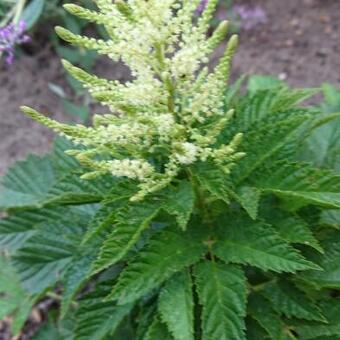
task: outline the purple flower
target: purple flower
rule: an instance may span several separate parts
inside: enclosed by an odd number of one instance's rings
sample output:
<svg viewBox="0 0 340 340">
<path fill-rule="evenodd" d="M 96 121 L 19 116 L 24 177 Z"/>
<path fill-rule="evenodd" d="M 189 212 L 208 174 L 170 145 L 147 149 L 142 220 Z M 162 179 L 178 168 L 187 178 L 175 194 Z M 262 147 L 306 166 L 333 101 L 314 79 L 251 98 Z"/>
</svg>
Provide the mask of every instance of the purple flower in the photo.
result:
<svg viewBox="0 0 340 340">
<path fill-rule="evenodd" d="M 207 5 L 209 0 L 201 0 L 200 4 L 199 5 L 196 10 L 197 15 L 201 15 L 205 9 Z"/>
<path fill-rule="evenodd" d="M 245 5 L 235 5 L 233 9 L 235 13 L 239 16 L 242 22 L 243 27 L 245 30 L 249 30 L 253 28 L 259 24 L 264 23 L 267 21 L 267 17 L 266 13 L 263 8 L 259 6 L 253 7 L 252 7 Z"/>
<path fill-rule="evenodd" d="M 25 33 L 26 25 L 24 21 L 20 21 L 17 25 L 12 23 L 4 27 L 0 28 L 0 55 L 5 52 L 6 58 L 6 62 L 9 66 L 13 63 L 15 50 L 16 45 L 22 44 L 28 42 L 31 38 Z"/>
</svg>

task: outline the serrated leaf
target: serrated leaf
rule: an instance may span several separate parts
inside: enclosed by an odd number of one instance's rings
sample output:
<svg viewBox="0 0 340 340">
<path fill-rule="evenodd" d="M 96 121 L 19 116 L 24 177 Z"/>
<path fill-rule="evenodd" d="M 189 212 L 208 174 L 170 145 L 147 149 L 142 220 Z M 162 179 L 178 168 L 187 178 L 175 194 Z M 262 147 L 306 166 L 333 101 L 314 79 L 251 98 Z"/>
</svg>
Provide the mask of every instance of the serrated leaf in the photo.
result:
<svg viewBox="0 0 340 340">
<path fill-rule="evenodd" d="M 207 163 L 201 163 L 193 169 L 193 173 L 199 182 L 203 189 L 210 193 L 215 199 L 219 199 L 223 201 L 228 204 L 230 200 L 229 196 L 229 192 L 230 188 L 228 185 L 228 177 L 222 170 L 211 164 Z"/>
<path fill-rule="evenodd" d="M 144 340 L 145 338 L 145 334 L 146 334 L 148 330 L 150 325 L 153 323 L 154 319 L 157 314 L 157 303 L 155 302 L 146 301 L 146 303 L 141 306 L 139 310 L 138 314 L 136 318 L 137 325 L 136 332 L 135 336 L 136 340 Z"/>
<path fill-rule="evenodd" d="M 40 224 L 45 223 L 53 222 L 60 219 L 61 210 L 54 208 L 42 208 L 40 209 L 34 209 L 23 211 L 19 211 L 14 214 L 10 215 L 6 218 L 0 220 L 0 247 L 4 250 L 12 252 L 21 247 L 25 242 L 27 240 L 36 233 L 36 229 L 38 228 Z"/>
<path fill-rule="evenodd" d="M 270 336 L 271 339 L 276 340 L 281 340 L 294 339 L 288 335 L 285 331 L 285 326 L 280 318 L 280 316 L 270 307 L 268 303 L 264 298 L 259 295 L 254 295 L 254 294 L 249 297 L 248 302 L 248 311 L 249 315 L 259 323 L 266 331 Z"/>
<path fill-rule="evenodd" d="M 181 231 L 177 227 L 166 229 L 161 232 L 154 235 L 147 246 L 138 252 L 137 256 L 131 261 L 120 277 L 109 299 L 117 300 L 119 304 L 123 304 L 132 302 L 147 294 L 156 288 L 175 273 L 180 271 L 198 261 L 204 253 L 205 247 L 201 239 L 201 235 L 197 232 L 197 228 L 186 232 Z"/>
<path fill-rule="evenodd" d="M 260 201 L 261 193 L 257 188 L 251 187 L 246 187 L 246 186 L 240 188 L 235 195 L 236 200 L 237 200 L 246 211 L 252 219 L 256 220 Z"/>
<path fill-rule="evenodd" d="M 84 180 L 80 178 L 80 174 L 71 174 L 62 178 L 51 187 L 43 203 L 46 205 L 56 204 L 65 205 L 79 205 L 84 204 L 97 203 L 103 200 L 106 194 L 110 191 L 112 184 L 112 177 L 101 177 L 94 180 Z"/>
<path fill-rule="evenodd" d="M 7 316 L 13 316 L 13 321 L 11 327 L 13 335 L 17 335 L 19 333 L 30 313 L 34 300 L 23 288 L 20 281 L 18 276 L 14 269 L 9 262 L 4 257 L 0 256 L 0 294 L 1 298 L 0 303 L 0 320 L 3 320 Z"/>
<path fill-rule="evenodd" d="M 91 221 L 87 230 L 82 240 L 82 245 L 84 245 L 96 238 L 100 237 L 106 237 L 112 232 L 112 228 L 116 219 L 117 211 L 122 208 L 123 203 L 127 203 L 126 200 L 121 200 L 118 202 L 116 201 L 111 203 L 107 203 L 103 204 Z"/>
<path fill-rule="evenodd" d="M 103 339 L 108 335 L 113 335 L 116 330 L 123 319 L 132 309 L 133 305 L 131 304 L 117 306 L 111 302 L 105 302 L 104 299 L 109 292 L 110 286 L 100 286 L 102 287 L 97 287 L 95 292 L 80 301 L 80 308 L 77 313 L 77 321 L 74 333 L 74 340 L 99 340 Z"/>
<path fill-rule="evenodd" d="M 257 321 L 252 318 L 248 317 L 246 320 L 246 334 L 247 340 L 260 340 L 258 339 L 265 340 L 269 340 L 270 338 L 267 332 L 261 327 Z"/>
<path fill-rule="evenodd" d="M 80 164 L 74 157 L 68 156 L 65 152 L 71 149 L 81 149 L 82 147 L 78 145 L 73 144 L 70 140 L 61 137 L 57 137 L 54 141 L 53 148 L 50 158 L 54 168 L 59 177 L 64 176 L 70 172 L 78 170 L 80 168 Z"/>
<path fill-rule="evenodd" d="M 79 169 L 79 163 L 65 154 L 64 151 L 69 148 L 76 148 L 75 146 L 59 137 L 55 142 L 53 152 L 49 155 L 42 157 L 30 156 L 24 161 L 19 161 L 12 166 L 1 180 L 0 189 L 0 210 L 7 210 L 35 208 L 39 208 L 46 203 L 47 196 L 51 199 L 57 200 L 57 195 L 51 197 L 50 190 L 61 190 L 60 186 L 67 189 L 67 181 L 63 184 L 56 185 L 64 181 L 64 177 L 68 178 L 70 172 Z M 74 179 L 74 183 L 69 184 L 75 186 L 80 180 Z M 67 195 L 68 191 L 62 193 Z"/>
<path fill-rule="evenodd" d="M 15 215 L 8 216 L 8 217 L 0 220 L 0 249 L 3 251 L 13 251 L 18 248 L 29 238 L 36 233 L 34 229 L 36 224 L 40 222 L 35 219 L 30 219 L 30 213 L 23 212 Z"/>
<path fill-rule="evenodd" d="M 55 172 L 48 157 L 29 156 L 25 161 L 18 162 L 8 170 L 7 174 L 2 178 L 0 192 L 0 210 L 5 210 L 13 208 L 36 207 L 46 195 L 49 189 L 55 182 Z"/>
<path fill-rule="evenodd" d="M 333 169 L 339 171 L 340 169 L 340 119 L 337 119 L 317 128 L 313 133 L 307 140 L 305 150 L 302 151 L 303 155 L 303 158 L 311 162 L 314 166 Z"/>
<path fill-rule="evenodd" d="M 340 228 L 340 210 L 323 210 L 321 213 L 320 219 L 320 223 L 321 225 L 325 225 L 339 230 Z"/>
<path fill-rule="evenodd" d="M 267 298 L 271 302 L 272 306 L 277 312 L 281 313 L 290 318 L 294 317 L 307 320 L 311 320 L 315 321 L 326 322 L 325 318 L 316 304 L 306 296 L 303 292 L 298 290 L 294 285 L 289 283 L 286 281 L 280 281 L 280 282 L 268 284 L 261 292 L 263 296 Z"/>
<path fill-rule="evenodd" d="M 266 164 L 272 164 L 273 160 L 282 158 L 282 153 L 284 154 L 284 158 L 294 155 L 295 151 L 294 147 L 289 146 L 291 142 L 295 145 L 301 134 L 301 130 L 305 130 L 303 125 L 308 125 L 310 115 L 303 111 L 302 113 L 297 112 L 294 116 L 284 120 L 280 120 L 277 116 L 277 121 L 259 124 L 250 131 L 245 133 L 245 136 L 241 146 L 241 151 L 246 153 L 246 157 L 245 157 L 237 163 L 237 167 L 232 171 L 233 181 L 238 185 L 246 185 L 242 184 L 247 180 L 252 181 L 254 175 L 262 173 L 260 169 Z M 289 155 L 283 152 L 285 149 L 289 154 Z"/>
<path fill-rule="evenodd" d="M 280 119 L 281 121 L 296 115 L 296 105 L 316 93 L 317 91 L 313 89 L 292 90 L 283 86 L 279 89 L 276 88 L 257 91 L 243 97 L 242 100 L 237 108 L 237 120 L 233 121 L 233 126 L 237 131 L 248 132 L 254 129 L 254 126 L 271 120 L 274 121 Z"/>
<path fill-rule="evenodd" d="M 194 322 L 193 309 L 194 305 L 192 287 L 192 283 L 190 275 L 186 270 L 175 275 L 166 282 L 159 296 L 159 311 L 162 321 L 167 325 L 169 330 L 176 340 L 194 340 Z"/>
<path fill-rule="evenodd" d="M 312 322 L 302 324 L 295 327 L 296 330 L 299 335 L 299 339 L 305 340 L 310 339 L 328 339 L 328 337 L 339 336 L 340 332 L 340 298 L 334 298 L 330 300 L 320 303 L 320 305 L 322 312 L 326 317 L 328 321 L 328 324 L 324 324 L 320 323 Z"/>
<path fill-rule="evenodd" d="M 148 330 L 145 336 L 144 340 L 161 340 L 159 339 L 166 340 L 172 340 L 173 338 L 169 332 L 165 324 L 161 322 L 158 316 L 156 316 L 153 321 Z"/>
<path fill-rule="evenodd" d="M 191 184 L 186 181 L 182 181 L 178 187 L 167 191 L 166 196 L 166 201 L 164 205 L 164 209 L 171 215 L 177 216 L 176 217 L 177 222 L 184 231 L 186 228 L 193 210 L 195 202 L 195 193 Z"/>
<path fill-rule="evenodd" d="M 203 306 L 202 319 L 203 340 L 238 340 L 245 339 L 244 329 L 245 330 L 244 318 L 246 315 L 246 280 L 243 271 L 235 265 L 230 265 L 208 261 L 204 261 L 196 265 L 194 271 L 200 303 Z"/>
<path fill-rule="evenodd" d="M 91 267 L 96 255 L 96 250 L 99 251 L 95 247 L 91 247 L 86 251 L 72 260 L 72 261 L 66 269 L 63 281 L 63 292 L 60 311 L 61 317 L 65 317 L 65 316 L 68 311 L 73 299 L 83 285 L 87 282 Z"/>
<path fill-rule="evenodd" d="M 279 163 L 273 165 L 267 169 L 263 169 L 261 177 L 256 180 L 256 187 L 264 191 L 273 193 L 284 200 L 285 207 L 291 210 L 296 210 L 308 204 L 316 205 L 332 209 L 340 207 L 340 177 L 331 171 L 317 169 L 311 168 L 308 164 L 300 163 Z"/>
<path fill-rule="evenodd" d="M 91 235 L 91 237 L 85 245 L 82 241 L 73 257 L 72 261 L 67 268 L 63 280 L 63 294 L 61 302 L 61 317 L 65 316 L 72 302 L 72 300 L 78 292 L 88 280 L 90 275 L 93 263 L 98 255 L 101 246 L 105 238 L 111 230 L 112 225 L 106 222 L 111 208 L 110 205 L 102 207 L 104 208 L 98 209 L 89 224 L 95 228 L 99 225 L 100 229 L 96 233 Z"/>
<path fill-rule="evenodd" d="M 340 232 L 336 232 L 331 234 L 328 238 L 321 243 L 321 245 L 325 252 L 321 255 L 316 253 L 310 255 L 310 258 L 316 263 L 324 270 L 318 271 L 313 270 L 307 271 L 301 274 L 300 278 L 307 282 L 309 284 L 316 286 L 316 288 L 327 288 L 340 289 Z"/>
<path fill-rule="evenodd" d="M 309 246 L 315 249 L 321 253 L 323 253 L 323 250 L 318 240 L 317 240 L 308 226 L 303 220 L 296 217 L 290 217 L 280 221 L 275 224 L 275 228 L 279 233 L 282 238 L 289 243 L 296 244 L 301 244 Z"/>
<path fill-rule="evenodd" d="M 54 324 L 54 323 L 49 320 L 33 335 L 32 340 L 47 340 L 45 339 L 54 340 L 63 340 L 61 335 L 58 329 Z"/>
<path fill-rule="evenodd" d="M 59 208 L 58 213 L 58 218 L 54 221 L 49 220 L 40 224 L 36 232 L 13 257 L 15 266 L 19 274 L 25 289 L 32 293 L 37 293 L 54 284 L 60 279 L 60 275 L 67 267 L 76 251 L 87 223 L 89 216 L 83 212 L 75 209 L 71 211 L 68 209 Z"/>
<path fill-rule="evenodd" d="M 218 230 L 217 238 L 212 249 L 214 254 L 221 259 L 227 262 L 231 262 L 243 264 L 248 264 L 259 268 L 263 270 L 272 270 L 278 272 L 294 272 L 298 270 L 318 269 L 318 266 L 304 259 L 298 252 L 282 239 L 279 236 L 275 230 L 268 225 L 261 223 L 255 223 L 250 220 L 235 217 L 231 215 L 229 223 L 223 222 Z"/>
<path fill-rule="evenodd" d="M 152 220 L 158 213 L 161 207 L 157 202 L 148 202 L 147 201 L 134 205 L 131 204 L 118 211 L 115 217 L 115 223 L 113 231 L 105 241 L 102 247 L 98 258 L 95 262 L 93 268 L 93 273 L 96 273 L 115 264 L 122 259 L 137 242 L 143 232 L 149 225 Z"/>
</svg>

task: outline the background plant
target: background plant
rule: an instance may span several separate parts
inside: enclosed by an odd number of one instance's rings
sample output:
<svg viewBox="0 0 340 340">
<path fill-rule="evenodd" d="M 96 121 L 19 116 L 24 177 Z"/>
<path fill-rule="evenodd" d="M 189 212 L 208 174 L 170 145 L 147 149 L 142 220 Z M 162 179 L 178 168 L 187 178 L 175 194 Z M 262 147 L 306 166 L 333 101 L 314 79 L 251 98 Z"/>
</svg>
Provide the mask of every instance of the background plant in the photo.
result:
<svg viewBox="0 0 340 340">
<path fill-rule="evenodd" d="M 8 215 L 0 224 L 0 244 L 6 256 L 5 272 L 10 273 L 12 285 L 5 282 L 8 277 L 2 274 L 0 288 L 6 299 L 2 313 L 14 315 L 16 321 L 14 331 L 18 331 L 33 304 L 47 295 L 56 297 L 60 302 L 60 321 L 51 316 L 50 321 L 37 337 L 89 339 L 202 339 L 314 339 L 339 336 L 339 304 L 337 294 L 339 287 L 339 177 L 332 162 L 319 166 L 299 161 L 305 151 L 303 146 L 320 127 L 338 116 L 334 113 L 324 113 L 318 108 L 302 107 L 298 104 L 318 91 L 312 90 L 293 90 L 284 84 L 250 83 L 246 94 L 240 92 L 241 81 L 226 89 L 225 84 L 237 37 L 231 39 L 218 67 L 210 74 L 205 67 L 206 56 L 226 35 L 226 24 L 222 23 L 210 40 L 204 36 L 216 2 L 212 1 L 198 22 L 190 20 L 199 2 L 182 2 L 186 11 L 170 7 L 173 1 L 121 2 L 96 1 L 101 14 L 70 5 L 66 8 L 73 13 L 106 24 L 110 40 L 92 40 L 58 28 L 58 34 L 73 44 L 96 49 L 114 59 L 122 58 L 132 68 L 134 79 L 125 84 L 98 78 L 65 62 L 66 69 L 87 87 L 96 99 L 109 106 L 110 114 L 95 116 L 93 127 L 73 126 L 55 122 L 29 108 L 23 108 L 27 114 L 67 136 L 71 141 L 58 139 L 51 155 L 41 158 L 33 156 L 12 168 L 2 181 L 2 196 L 0 206 Z M 312 164 L 316 159 L 309 153 L 308 159 Z"/>
</svg>

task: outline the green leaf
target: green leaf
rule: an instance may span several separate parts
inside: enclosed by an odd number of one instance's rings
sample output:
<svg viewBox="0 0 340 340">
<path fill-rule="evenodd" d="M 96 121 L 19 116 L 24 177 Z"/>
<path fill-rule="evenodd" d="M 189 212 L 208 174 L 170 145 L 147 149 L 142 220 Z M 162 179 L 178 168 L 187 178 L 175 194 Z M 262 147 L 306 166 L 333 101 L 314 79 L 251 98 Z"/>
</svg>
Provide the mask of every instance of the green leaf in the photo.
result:
<svg viewBox="0 0 340 340">
<path fill-rule="evenodd" d="M 50 189 L 43 204 L 48 205 L 54 204 L 67 205 L 75 205 L 92 203 L 96 203 L 102 201 L 107 193 L 109 193 L 112 183 L 112 178 L 104 176 L 93 180 L 84 180 L 80 178 L 80 174 L 71 174 L 62 178 L 54 185 Z"/>
<path fill-rule="evenodd" d="M 63 281 L 63 292 L 60 311 L 61 317 L 65 317 L 72 303 L 74 297 L 87 281 L 91 268 L 93 262 L 95 258 L 96 254 L 98 250 L 94 247 L 89 247 L 82 253 L 75 257 L 66 269 Z"/>
<path fill-rule="evenodd" d="M 277 78 L 276 77 L 268 76 L 267 76 L 254 75 L 249 78 L 248 83 L 248 90 L 251 94 L 255 94 L 258 91 L 268 90 L 274 87 L 281 87 L 283 84 L 283 82 Z"/>
<path fill-rule="evenodd" d="M 192 287 L 192 283 L 190 275 L 186 270 L 175 275 L 166 282 L 159 296 L 159 311 L 162 321 L 167 325 L 169 330 L 176 340 L 194 340 L 194 322 L 193 309 L 194 305 Z"/>
<path fill-rule="evenodd" d="M 93 268 L 93 274 L 103 270 L 123 259 L 124 257 L 129 251 L 139 240 L 143 232 L 150 224 L 153 219 L 158 213 L 160 209 L 160 205 L 155 202 L 149 202 L 145 201 L 134 205 L 131 204 L 118 211 L 115 217 L 115 223 L 113 231 L 104 242 L 98 258 L 95 262 Z"/>
<path fill-rule="evenodd" d="M 340 298 L 334 298 L 328 301 L 321 302 L 320 305 L 322 312 L 326 317 L 328 321 L 328 324 L 316 323 L 317 322 L 311 323 L 312 322 L 301 324 L 300 326 L 294 327 L 299 335 L 299 339 L 305 340 L 310 339 L 328 339 L 328 337 L 339 336 L 340 332 Z"/>
<path fill-rule="evenodd" d="M 303 150 L 303 158 L 307 160 L 307 161 L 311 161 L 313 165 L 317 167 L 328 168 L 340 171 L 340 119 L 337 119 L 319 127 L 315 130 L 307 140 L 305 150 Z M 340 105 L 338 110 L 340 112 Z"/>
<path fill-rule="evenodd" d="M 115 201 L 111 203 L 106 203 L 101 206 L 98 210 L 89 224 L 88 228 L 82 240 L 82 245 L 85 245 L 93 240 L 99 237 L 105 239 L 112 232 L 112 228 L 116 219 L 117 211 L 122 208 L 122 205 L 129 203 L 123 199 L 124 200 Z"/>
<path fill-rule="evenodd" d="M 269 340 L 270 338 L 268 334 L 264 329 L 263 327 L 259 325 L 259 323 L 252 318 L 248 317 L 246 320 L 246 328 L 247 334 L 246 332 L 247 338 L 249 340 L 260 340 L 258 339 L 265 340 Z"/>
<path fill-rule="evenodd" d="M 13 335 L 17 335 L 20 331 L 29 315 L 34 301 L 31 296 L 29 296 L 22 286 L 19 278 L 13 267 L 10 264 L 4 257 L 0 256 L 0 294 L 1 298 L 0 303 L 0 320 L 2 320 L 7 316 L 13 316 L 13 322 L 11 326 Z"/>
<path fill-rule="evenodd" d="M 259 295 L 254 295 L 254 294 L 249 297 L 248 302 L 248 314 L 262 326 L 270 336 L 271 339 L 275 340 L 279 340 L 294 339 L 288 336 L 285 332 L 285 326 L 279 316 L 268 304 L 268 303 L 264 298 Z"/>
<path fill-rule="evenodd" d="M 219 229 L 216 241 L 213 246 L 213 253 L 224 261 L 251 265 L 259 268 L 263 270 L 272 270 L 278 272 L 294 272 L 298 270 L 318 269 L 319 267 L 303 258 L 299 253 L 282 239 L 273 228 L 263 223 L 255 223 L 250 220 L 234 217 L 229 217 L 230 223 L 223 223 Z"/>
<path fill-rule="evenodd" d="M 325 104 L 324 105 L 324 111 L 329 112 L 336 112 L 340 111 L 340 92 L 336 87 L 331 85 L 331 84 L 324 83 L 323 85 L 322 83 L 322 89 L 324 97 Z"/>
<path fill-rule="evenodd" d="M 283 314 L 289 318 L 295 317 L 300 319 L 311 320 L 315 321 L 326 322 L 326 320 L 317 305 L 302 292 L 297 289 L 294 285 L 285 281 L 280 281 L 280 282 L 268 284 L 261 292 L 263 296 L 267 298 L 271 303 L 273 308 L 279 313 Z"/>
<path fill-rule="evenodd" d="M 42 14 L 45 2 L 44 0 L 32 0 L 26 7 L 23 12 L 21 18 L 26 24 L 26 28 L 27 30 L 31 29 L 38 20 Z"/>
<path fill-rule="evenodd" d="M 186 228 L 194 208 L 195 200 L 195 193 L 190 183 L 186 181 L 182 181 L 178 187 L 174 189 L 166 191 L 166 201 L 164 205 L 164 209 L 171 215 L 175 215 L 177 222 L 182 229 L 186 231 Z"/>
<path fill-rule="evenodd" d="M 137 325 L 135 335 L 136 340 L 144 340 L 146 334 L 149 329 L 150 326 L 154 321 L 157 314 L 157 306 L 158 308 L 156 301 L 151 302 L 150 300 L 146 300 L 146 301 L 139 309 L 137 317 L 136 315 L 136 319 Z"/>
<path fill-rule="evenodd" d="M 321 243 L 322 248 L 325 250 L 325 254 L 320 254 L 314 253 L 309 256 L 313 262 L 317 263 L 323 270 L 321 271 L 317 271 L 313 270 L 307 271 L 301 274 L 300 278 L 308 283 L 313 285 L 317 288 L 327 288 L 340 289 L 340 235 L 339 231 L 334 233 L 330 234 L 328 238 Z"/>
<path fill-rule="evenodd" d="M 119 304 L 129 303 L 136 300 L 152 291 L 169 278 L 175 273 L 180 271 L 198 261 L 204 253 L 205 247 L 201 239 L 201 235 L 196 228 L 186 232 L 180 231 L 176 227 L 163 230 L 153 236 L 148 245 L 138 252 L 137 256 L 131 261 L 120 277 L 110 297 L 112 300 L 118 300 Z"/>
<path fill-rule="evenodd" d="M 49 320 L 48 320 L 35 334 L 32 338 L 32 340 L 47 340 L 45 339 L 52 340 L 63 340 L 63 338 L 60 333 L 58 329 L 54 324 L 54 323 Z"/>
<path fill-rule="evenodd" d="M 198 180 L 203 189 L 210 193 L 215 199 L 219 199 L 223 201 L 228 204 L 230 200 L 229 195 L 230 188 L 228 185 L 228 177 L 222 170 L 213 165 L 206 162 L 198 165 L 193 169 L 193 173 L 194 177 Z"/>
<path fill-rule="evenodd" d="M 74 340 L 100 340 L 106 338 L 107 335 L 113 335 L 117 329 L 124 317 L 128 315 L 132 309 L 133 305 L 131 304 L 117 306 L 111 302 L 105 302 L 104 299 L 109 292 L 111 285 L 107 286 L 103 285 L 99 287 L 97 285 L 95 292 L 86 297 L 80 301 L 80 307 L 77 313 Z"/>
<path fill-rule="evenodd" d="M 54 285 L 60 278 L 61 273 L 66 269 L 76 251 L 90 216 L 81 211 L 59 208 L 56 212 L 58 211 L 58 218 L 54 221 L 48 220 L 40 224 L 36 232 L 13 257 L 15 266 L 19 274 L 25 289 L 32 293 L 38 293 L 42 291 L 46 288 Z"/>
<path fill-rule="evenodd" d="M 89 279 L 94 261 L 97 257 L 105 237 L 111 232 L 112 226 L 111 219 L 112 221 L 111 213 L 112 205 L 106 205 L 101 208 L 103 209 L 98 209 L 91 220 L 89 225 L 97 231 L 95 233 L 91 233 L 91 237 L 87 241 L 85 245 L 84 241 L 84 237 L 82 241 L 73 257 L 72 261 L 66 270 L 63 282 L 63 294 L 61 304 L 61 316 L 65 317 L 68 310 L 72 302 L 72 300 L 78 292 Z"/>
<path fill-rule="evenodd" d="M 307 245 L 315 249 L 321 253 L 323 253 L 323 250 L 319 242 L 315 237 L 305 221 L 297 217 L 293 216 L 277 222 L 275 225 L 275 228 L 283 239 L 289 243 L 296 244 L 300 244 Z"/>
<path fill-rule="evenodd" d="M 340 228 L 340 210 L 324 210 L 321 212 L 320 223 L 321 225 L 325 225 L 339 230 Z"/>
<path fill-rule="evenodd" d="M 238 340 L 245 339 L 244 329 L 245 330 L 244 318 L 246 315 L 246 279 L 242 270 L 236 266 L 213 262 L 205 261 L 196 265 L 194 270 L 200 303 L 203 307 L 202 318 L 203 340 Z"/>
<path fill-rule="evenodd" d="M 246 156 L 242 160 L 238 161 L 237 165 L 232 172 L 233 181 L 238 185 L 243 185 L 246 180 L 252 182 L 254 176 L 262 175 L 261 168 L 267 164 L 272 164 L 274 160 L 291 157 L 296 153 L 296 144 L 301 137 L 302 131 L 306 130 L 310 120 L 310 114 L 304 110 L 298 110 L 294 116 L 283 120 L 278 117 L 273 121 L 257 123 L 251 131 L 245 131 L 245 136 L 239 151 L 245 152 Z"/>
<path fill-rule="evenodd" d="M 24 161 L 17 162 L 14 166 L 10 168 L 6 175 L 2 179 L 0 187 L 0 210 L 6 210 L 12 208 L 21 208 L 38 206 L 40 201 L 46 196 L 49 189 L 55 182 L 55 173 L 49 158 L 45 157 L 30 156 Z"/>
<path fill-rule="evenodd" d="M 296 115 L 297 111 L 303 112 L 304 111 L 296 108 L 297 104 L 315 94 L 317 91 L 313 89 L 304 89 L 292 90 L 287 87 L 282 87 L 279 89 L 276 88 L 258 91 L 255 93 L 246 95 L 237 108 L 237 118 L 233 123 L 236 130 L 244 132 L 254 131 L 254 127 L 265 124 L 270 121 L 274 122 L 280 120 L 281 122 Z M 235 133 L 231 130 L 231 134 Z"/>
<path fill-rule="evenodd" d="M 80 149 L 82 146 L 75 145 L 70 141 L 65 138 L 57 137 L 54 141 L 53 149 L 50 158 L 54 168 L 59 177 L 66 176 L 64 175 L 73 171 L 79 170 L 80 164 L 75 158 L 67 155 L 65 151 L 72 149 Z"/>
<path fill-rule="evenodd" d="M 18 212 L 17 214 L 9 216 L 0 220 L 0 249 L 3 251 L 7 251 L 11 252 L 21 247 L 24 242 L 29 238 L 34 235 L 35 231 L 35 227 L 43 218 L 43 213 L 40 211 L 30 211 L 26 212 Z M 37 215 L 36 217 L 35 212 Z"/>
<path fill-rule="evenodd" d="M 256 188 L 252 187 L 248 187 L 244 186 L 246 187 L 241 187 L 235 195 L 236 200 L 237 200 L 246 211 L 252 219 L 256 220 L 260 201 L 261 194 L 259 190 Z"/>
<path fill-rule="evenodd" d="M 79 186 L 79 180 L 73 177 L 74 183 L 67 183 L 67 175 L 65 180 L 64 177 L 72 171 L 80 169 L 77 161 L 65 154 L 64 151 L 70 148 L 76 148 L 71 143 L 59 137 L 55 142 L 54 148 L 52 154 L 42 157 L 30 156 L 24 161 L 20 161 L 16 163 L 10 168 L 5 176 L 1 179 L 0 190 L 0 210 L 13 210 L 39 208 L 46 203 L 47 197 L 51 200 L 57 202 L 57 194 L 68 194 L 60 191 L 72 188 Z M 65 183 L 57 185 L 57 183 L 65 181 Z M 50 190 L 52 190 L 52 197 L 50 191 Z M 55 195 L 53 197 L 53 190 Z"/>
<path fill-rule="evenodd" d="M 88 121 L 90 113 L 89 110 L 88 106 L 81 106 L 73 104 L 72 102 L 64 99 L 63 101 L 63 105 L 66 112 L 69 113 L 69 114 L 81 119 L 81 121 L 85 123 Z"/>
<path fill-rule="evenodd" d="M 161 322 L 158 316 L 156 316 L 153 321 L 148 330 L 145 336 L 144 340 L 161 340 L 159 339 L 166 340 L 171 340 L 173 339 L 167 328 L 165 324 Z"/>
<path fill-rule="evenodd" d="M 316 205 L 328 208 L 340 208 L 340 177 L 331 171 L 322 170 L 311 168 L 308 164 L 300 163 L 279 163 L 273 165 L 267 169 L 263 169 L 261 177 L 256 180 L 256 187 L 264 191 L 273 193 L 284 200 L 285 207 L 291 210 L 296 210 L 308 204 Z"/>
</svg>

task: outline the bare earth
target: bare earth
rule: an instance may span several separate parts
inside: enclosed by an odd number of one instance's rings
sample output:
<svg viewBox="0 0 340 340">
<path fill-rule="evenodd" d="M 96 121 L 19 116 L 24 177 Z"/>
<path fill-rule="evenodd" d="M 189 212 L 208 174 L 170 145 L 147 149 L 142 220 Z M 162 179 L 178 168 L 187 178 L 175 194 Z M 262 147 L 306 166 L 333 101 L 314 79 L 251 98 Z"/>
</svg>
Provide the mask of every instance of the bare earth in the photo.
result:
<svg viewBox="0 0 340 340">
<path fill-rule="evenodd" d="M 335 85 L 340 86 L 340 59 L 339 55 L 340 25 L 340 1 L 330 0 L 258 0 L 251 3 L 262 5 L 268 15 L 268 23 L 253 30 L 241 33 L 241 43 L 234 64 L 234 76 L 244 73 L 251 74 L 267 74 L 276 75 L 286 79 L 292 85 L 304 87 L 317 87 L 323 82 L 329 82 Z M 63 112 L 62 106 L 58 97 L 49 90 L 48 83 L 64 85 L 64 73 L 57 57 L 51 48 L 45 46 L 32 57 L 27 56 L 21 58 L 10 68 L 0 67 L 0 176 L 16 160 L 25 158 L 28 153 L 44 153 L 49 149 L 52 136 L 51 132 L 26 118 L 19 110 L 19 105 L 27 105 L 32 106 L 44 112 L 51 112 L 53 117 L 62 120 L 69 119 Z M 108 71 L 108 62 L 98 65 L 99 72 L 103 75 L 122 78 L 122 71 L 119 67 L 114 70 Z"/>
</svg>

